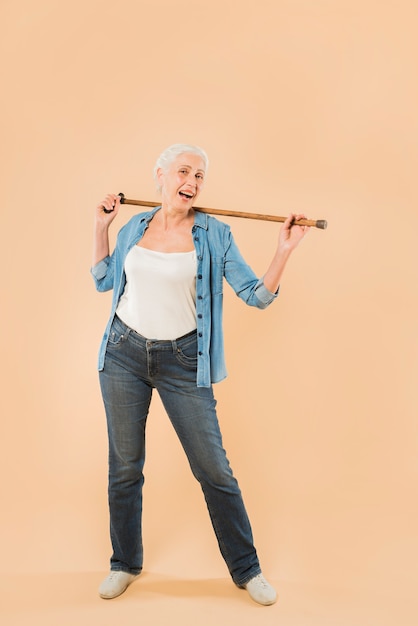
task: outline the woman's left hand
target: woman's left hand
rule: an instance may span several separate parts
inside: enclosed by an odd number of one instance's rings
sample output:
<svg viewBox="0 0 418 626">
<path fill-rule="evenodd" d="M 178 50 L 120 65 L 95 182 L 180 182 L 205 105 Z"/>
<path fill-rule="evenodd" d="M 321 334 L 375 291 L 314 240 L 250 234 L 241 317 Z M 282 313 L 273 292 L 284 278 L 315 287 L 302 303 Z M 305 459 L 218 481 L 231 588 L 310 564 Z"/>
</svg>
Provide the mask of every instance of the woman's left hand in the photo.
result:
<svg viewBox="0 0 418 626">
<path fill-rule="evenodd" d="M 302 219 L 307 219 L 305 215 L 301 214 L 289 214 L 280 231 L 278 244 L 280 249 L 290 251 L 294 250 L 300 242 L 306 235 L 309 230 L 309 226 L 302 226 L 294 224 L 295 221 Z"/>
</svg>

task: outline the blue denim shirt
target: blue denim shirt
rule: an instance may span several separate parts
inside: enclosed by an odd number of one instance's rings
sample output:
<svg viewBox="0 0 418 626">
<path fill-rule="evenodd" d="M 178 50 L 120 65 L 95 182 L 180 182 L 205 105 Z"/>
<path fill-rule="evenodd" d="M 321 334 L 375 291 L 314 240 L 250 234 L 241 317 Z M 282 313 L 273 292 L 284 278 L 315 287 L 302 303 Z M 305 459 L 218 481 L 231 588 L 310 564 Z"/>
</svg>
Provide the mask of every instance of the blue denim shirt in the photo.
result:
<svg viewBox="0 0 418 626">
<path fill-rule="evenodd" d="M 192 232 L 197 260 L 196 289 L 196 305 L 198 352 L 197 387 L 207 387 L 227 377 L 225 362 L 222 319 L 223 299 L 223 278 L 225 278 L 235 292 L 246 304 L 264 309 L 278 296 L 266 289 L 262 279 L 258 279 L 241 255 L 235 243 L 228 225 L 207 214 L 196 211 Z M 142 237 L 154 215 L 161 207 L 134 216 L 119 232 L 114 252 L 102 260 L 91 269 L 97 290 L 102 292 L 113 289 L 111 314 L 100 346 L 98 366 L 101 371 L 104 367 L 105 354 L 110 330 L 119 300 L 124 290 L 126 279 L 124 268 L 125 259 L 129 251 Z"/>
</svg>

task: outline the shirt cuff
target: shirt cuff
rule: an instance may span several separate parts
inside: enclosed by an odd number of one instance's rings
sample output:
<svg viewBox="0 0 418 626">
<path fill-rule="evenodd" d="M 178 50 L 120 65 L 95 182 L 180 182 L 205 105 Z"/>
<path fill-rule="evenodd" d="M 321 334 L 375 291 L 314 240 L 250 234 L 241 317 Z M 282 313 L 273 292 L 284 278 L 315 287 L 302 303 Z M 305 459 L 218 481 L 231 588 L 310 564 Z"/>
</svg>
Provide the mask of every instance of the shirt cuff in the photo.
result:
<svg viewBox="0 0 418 626">
<path fill-rule="evenodd" d="M 91 273 L 96 280 L 100 280 L 105 277 L 107 272 L 109 259 L 111 257 L 107 256 L 91 268 Z"/>
<path fill-rule="evenodd" d="M 279 292 L 280 286 L 275 293 L 270 292 L 264 285 L 263 279 L 261 279 L 256 287 L 255 292 L 257 297 L 263 304 L 267 305 L 271 303 L 278 296 Z"/>
</svg>

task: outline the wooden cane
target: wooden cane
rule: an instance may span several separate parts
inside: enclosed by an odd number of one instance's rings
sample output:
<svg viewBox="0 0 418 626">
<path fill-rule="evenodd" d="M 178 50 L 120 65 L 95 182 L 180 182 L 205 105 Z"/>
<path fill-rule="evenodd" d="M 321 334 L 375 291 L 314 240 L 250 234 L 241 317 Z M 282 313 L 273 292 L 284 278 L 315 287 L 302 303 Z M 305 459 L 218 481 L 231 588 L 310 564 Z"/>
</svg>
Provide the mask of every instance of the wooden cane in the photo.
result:
<svg viewBox="0 0 418 626">
<path fill-rule="evenodd" d="M 251 219 L 276 222 L 286 222 L 287 217 L 245 212 L 199 207 L 193 207 L 193 209 L 200 212 L 223 216 L 237 217 Z M 327 228 L 327 220 L 317 220 L 301 219 L 299 220 L 294 220 L 293 224 L 295 225 L 315 227 L 323 230 Z M 121 204 L 126 204 L 150 207 L 155 207 L 159 206 L 162 203 L 130 199 L 125 198 L 124 193 L 119 193 Z"/>
</svg>

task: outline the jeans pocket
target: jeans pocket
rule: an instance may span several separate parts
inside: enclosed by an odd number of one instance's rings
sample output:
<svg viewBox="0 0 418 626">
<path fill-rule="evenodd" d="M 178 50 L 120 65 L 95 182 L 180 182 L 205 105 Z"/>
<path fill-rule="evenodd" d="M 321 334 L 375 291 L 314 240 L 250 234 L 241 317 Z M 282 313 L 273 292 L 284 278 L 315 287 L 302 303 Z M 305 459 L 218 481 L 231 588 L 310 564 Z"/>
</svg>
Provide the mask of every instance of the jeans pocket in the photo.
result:
<svg viewBox="0 0 418 626">
<path fill-rule="evenodd" d="M 113 348 L 117 348 L 121 346 L 125 342 L 129 335 L 130 330 L 122 325 L 119 320 L 115 318 L 112 324 L 109 335 L 108 343 L 108 347 Z"/>
<path fill-rule="evenodd" d="M 178 362 L 184 367 L 190 370 L 197 370 L 197 364 L 198 360 L 197 355 L 197 339 L 195 335 L 192 340 L 188 339 L 187 341 L 180 342 L 176 344 L 175 355 Z"/>
</svg>

